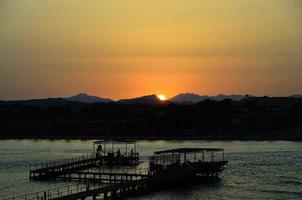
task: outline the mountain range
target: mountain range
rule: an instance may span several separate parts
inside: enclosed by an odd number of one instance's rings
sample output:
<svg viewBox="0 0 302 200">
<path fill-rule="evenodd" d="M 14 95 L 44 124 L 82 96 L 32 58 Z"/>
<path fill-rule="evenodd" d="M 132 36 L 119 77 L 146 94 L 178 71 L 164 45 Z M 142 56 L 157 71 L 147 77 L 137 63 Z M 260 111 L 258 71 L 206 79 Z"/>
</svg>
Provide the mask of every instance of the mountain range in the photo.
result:
<svg viewBox="0 0 302 200">
<path fill-rule="evenodd" d="M 154 94 L 152 95 L 148 95 L 140 97 L 128 99 L 123 99 L 116 101 L 116 103 L 121 104 L 151 104 L 151 105 L 155 104 L 159 104 L 163 101 L 159 101 L 161 100 Z"/>
<path fill-rule="evenodd" d="M 84 93 L 80 93 L 70 97 L 60 98 L 62 97 L 56 98 L 36 99 L 22 100 L 0 101 L 0 105 L 16 105 L 39 106 L 56 106 L 80 103 L 90 104 L 95 103 L 105 103 L 128 104 L 147 104 L 154 105 L 163 103 L 155 94 L 149 95 L 133 98 L 127 99 L 123 99 L 115 101 L 111 99 L 94 96 Z M 215 96 L 201 95 L 196 94 L 192 93 L 181 93 L 167 100 L 166 102 L 171 102 L 181 104 L 194 104 L 208 99 L 217 101 L 221 101 L 226 99 L 230 99 L 234 101 L 240 101 L 247 97 L 253 97 L 248 95 L 239 95 L 235 94 L 229 95 L 220 94 Z M 295 98 L 302 98 L 302 95 L 296 94 L 288 97 Z"/>
<path fill-rule="evenodd" d="M 247 97 L 245 96 L 247 95 L 228 95 L 220 94 L 216 96 L 200 95 L 192 93 L 181 93 L 169 99 L 170 101 L 180 103 L 197 103 L 204 100 L 209 99 L 217 101 L 221 101 L 225 99 L 230 99 L 235 101 L 239 101 Z"/>
<path fill-rule="evenodd" d="M 91 96 L 85 93 L 80 93 L 74 96 L 68 97 L 66 97 L 65 100 L 69 101 L 85 103 L 109 103 L 114 101 L 108 98 L 104 98 L 95 96 Z"/>
</svg>

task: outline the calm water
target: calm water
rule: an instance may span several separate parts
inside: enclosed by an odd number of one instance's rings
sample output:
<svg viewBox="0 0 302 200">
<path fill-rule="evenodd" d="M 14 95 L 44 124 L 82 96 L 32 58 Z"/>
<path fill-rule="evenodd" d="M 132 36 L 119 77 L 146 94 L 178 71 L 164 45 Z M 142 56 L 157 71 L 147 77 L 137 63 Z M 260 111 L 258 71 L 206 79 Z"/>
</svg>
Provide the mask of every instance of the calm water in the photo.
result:
<svg viewBox="0 0 302 200">
<path fill-rule="evenodd" d="M 142 196 L 128 198 L 128 199 L 149 200 L 179 200 L 186 199 L 190 200 L 203 199 L 302 199 L 302 142 L 275 141 L 273 142 L 265 141 L 172 141 L 139 141 L 138 148 L 142 155 L 151 155 L 152 151 L 181 147 L 221 147 L 226 149 L 226 157 L 229 161 L 228 167 L 221 177 L 221 181 L 206 185 L 202 184 L 193 186 L 167 190 L 150 193 Z M 63 182 L 32 182 L 28 180 L 28 165 L 45 161 L 87 154 L 92 151 L 92 141 L 70 140 L 5 140 L 0 142 L 0 197 L 4 197 L 14 195 L 43 190 L 49 188 L 55 188 L 60 185 L 66 185 L 69 183 Z"/>
</svg>

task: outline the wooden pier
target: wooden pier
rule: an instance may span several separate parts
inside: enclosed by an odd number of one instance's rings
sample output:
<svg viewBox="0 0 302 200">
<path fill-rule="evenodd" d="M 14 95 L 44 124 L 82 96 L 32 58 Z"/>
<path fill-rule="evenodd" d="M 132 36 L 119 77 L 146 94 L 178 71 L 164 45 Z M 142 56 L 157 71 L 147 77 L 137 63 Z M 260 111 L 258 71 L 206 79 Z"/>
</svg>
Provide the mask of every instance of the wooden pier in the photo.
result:
<svg viewBox="0 0 302 200">
<path fill-rule="evenodd" d="M 224 159 L 224 150 L 215 148 L 183 148 L 179 149 L 173 149 L 164 151 L 154 152 L 154 155 L 149 157 L 149 167 L 143 169 L 132 166 L 129 168 L 123 168 L 123 165 L 129 166 L 129 162 L 124 162 L 127 157 L 123 157 L 123 162 L 121 160 L 111 160 L 107 163 L 108 159 L 120 159 L 120 156 L 108 156 L 99 153 L 83 157 L 46 163 L 37 166 L 30 170 L 30 180 L 57 180 L 82 183 L 75 186 L 68 186 L 30 194 L 8 198 L 5 200 L 83 200 L 87 198 L 92 198 L 92 200 L 100 199 L 114 199 L 136 192 L 140 192 L 151 189 L 160 185 L 172 185 L 176 183 L 189 181 L 196 178 L 216 180 L 222 172 L 227 163 Z M 112 163 L 117 164 L 119 168 L 112 168 Z M 130 165 L 134 159 L 131 157 Z"/>
<path fill-rule="evenodd" d="M 118 142 L 110 141 L 110 145 L 106 147 L 106 141 L 100 140 L 102 141 L 95 141 L 93 144 L 93 153 L 90 155 L 60 160 L 56 161 L 52 161 L 35 165 L 30 167 L 30 180 L 42 180 L 52 179 L 57 177 L 61 175 L 65 176 L 68 173 L 87 169 L 99 166 L 107 165 L 112 167 L 117 166 L 134 166 L 139 165 L 139 155 L 136 149 L 136 143 L 128 140 L 124 142 L 125 145 L 124 152 L 119 149 L 115 150 L 115 145 L 122 142 Z M 129 145 L 133 145 L 133 148 L 129 151 Z"/>
<path fill-rule="evenodd" d="M 49 179 L 54 178 L 57 176 L 65 174 L 68 172 L 73 171 L 77 171 L 86 169 L 94 167 L 101 158 L 98 158 L 92 155 L 90 156 L 80 157 L 76 158 L 68 159 L 55 162 L 49 162 L 36 165 L 34 169 L 30 169 L 30 179 L 33 180 Z"/>
<path fill-rule="evenodd" d="M 139 171 L 134 173 L 126 172 L 119 172 L 115 171 L 104 172 L 106 171 L 100 172 L 81 172 L 83 171 L 77 172 L 68 172 L 63 175 L 58 175 L 60 176 L 54 177 L 58 180 L 74 181 L 95 182 L 101 183 L 103 182 L 116 183 L 141 180 L 144 179 L 151 177 L 148 170 L 137 170 Z"/>
<path fill-rule="evenodd" d="M 113 199 L 134 193 L 148 188 L 150 181 L 143 179 L 141 180 L 137 180 L 131 181 L 112 184 L 108 183 L 92 184 L 88 184 L 84 186 L 82 185 L 70 185 L 62 187 L 51 189 L 45 191 L 41 191 L 34 193 L 27 194 L 18 196 L 14 196 L 9 198 L 5 198 L 2 200 L 74 200 L 76 199 L 83 200 L 90 197 L 94 200 L 99 199 L 105 199 L 103 200 Z"/>
</svg>

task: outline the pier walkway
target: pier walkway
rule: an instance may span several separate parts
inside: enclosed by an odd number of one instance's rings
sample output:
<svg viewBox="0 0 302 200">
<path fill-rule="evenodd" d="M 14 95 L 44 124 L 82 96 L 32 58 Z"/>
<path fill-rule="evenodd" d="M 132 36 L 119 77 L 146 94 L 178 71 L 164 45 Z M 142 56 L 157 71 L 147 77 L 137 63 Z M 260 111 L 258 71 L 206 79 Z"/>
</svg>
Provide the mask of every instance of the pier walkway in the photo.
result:
<svg viewBox="0 0 302 200">
<path fill-rule="evenodd" d="M 133 160 L 133 156 L 123 156 L 119 158 L 115 158 L 110 156 L 97 156 L 94 154 L 91 155 L 83 156 L 65 159 L 53 161 L 51 161 L 30 166 L 30 177 L 29 175 L 30 180 L 43 180 L 52 179 L 62 175 L 63 176 L 70 173 L 93 168 L 98 167 L 109 165 L 115 166 L 135 166 L 140 163 L 133 163 L 131 160 L 130 164 L 123 160 L 127 159 Z M 111 162 L 115 160 L 117 162 Z"/>
<path fill-rule="evenodd" d="M 97 163 L 97 161 L 100 161 L 101 157 L 99 158 L 93 155 L 87 155 L 89 156 L 84 156 L 67 159 L 62 160 L 52 161 L 35 165 L 34 166 L 30 166 L 30 180 L 46 179 L 54 177 L 67 173 L 65 172 L 82 170 L 94 167 Z"/>
<path fill-rule="evenodd" d="M 24 194 L 26 195 L 15 196 L 8 198 L 2 200 L 70 200 L 79 199 L 83 200 L 90 197 L 94 200 L 99 199 L 105 199 L 103 200 L 113 199 L 135 192 L 139 190 L 147 189 L 148 185 L 150 184 L 150 180 L 146 179 L 124 182 L 112 184 L 108 183 L 90 184 L 86 185 L 86 186 L 78 184 L 79 185 L 70 185 L 47 190 L 34 193 Z"/>
<path fill-rule="evenodd" d="M 59 175 L 55 178 L 59 180 L 74 181 L 95 182 L 104 182 L 115 183 L 140 180 L 151 177 L 151 175 L 147 169 L 143 170 L 138 170 L 133 172 L 125 171 L 87 171 L 89 172 L 81 171 L 73 171 L 67 172 L 62 175 Z"/>
<path fill-rule="evenodd" d="M 115 156 L 112 154 L 105 155 L 99 154 L 82 157 L 50 162 L 38 165 L 30 169 L 30 180 L 52 180 L 75 181 L 80 183 L 77 185 L 62 187 L 45 191 L 7 198 L 2 200 L 83 200 L 87 198 L 94 200 L 101 198 L 105 200 L 112 199 L 133 193 L 149 190 L 153 188 L 157 185 L 165 186 L 180 183 L 186 183 L 195 178 L 217 180 L 227 162 L 224 158 L 224 150 L 220 148 L 181 148 L 155 152 L 154 155 L 149 157 L 148 168 L 142 169 L 137 168 L 138 160 L 130 154 L 132 156 L 120 156 Z M 131 162 L 124 162 L 128 157 Z"/>
</svg>

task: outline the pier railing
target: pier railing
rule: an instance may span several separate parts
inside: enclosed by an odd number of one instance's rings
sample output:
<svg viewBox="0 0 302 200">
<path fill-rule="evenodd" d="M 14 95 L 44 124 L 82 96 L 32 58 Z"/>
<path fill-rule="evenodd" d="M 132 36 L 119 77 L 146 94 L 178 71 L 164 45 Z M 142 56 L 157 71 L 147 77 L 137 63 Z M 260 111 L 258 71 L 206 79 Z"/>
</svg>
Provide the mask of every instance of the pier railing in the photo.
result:
<svg viewBox="0 0 302 200">
<path fill-rule="evenodd" d="M 62 159 L 53 160 L 41 163 L 34 164 L 30 164 L 29 166 L 29 170 L 31 171 L 48 168 L 55 168 L 63 165 L 67 165 L 71 163 L 84 161 L 85 160 L 94 159 L 96 158 L 94 154 L 89 154 L 85 155 L 72 157 L 70 157 Z M 141 156 L 140 159 L 142 161 L 147 161 L 149 158 L 149 156 Z"/>
<path fill-rule="evenodd" d="M 85 160 L 94 159 L 95 157 L 95 155 L 91 154 L 87 154 L 89 155 L 84 155 L 75 157 L 65 158 L 63 159 L 53 160 L 46 162 L 34 164 L 29 165 L 29 169 L 30 171 L 47 168 L 54 167 L 58 167 L 64 165 L 68 165 L 69 163 L 80 162 Z"/>
<path fill-rule="evenodd" d="M 47 190 L 30 193 L 23 195 L 12 196 L 12 197 L 1 198 L 1 200 L 46 200 L 58 198 L 75 194 L 82 192 L 86 192 L 90 190 L 94 190 L 104 188 L 110 186 L 110 183 L 102 183 L 98 184 L 89 184 L 85 185 L 81 184 L 73 185 L 69 185 L 55 188 Z"/>
<path fill-rule="evenodd" d="M 82 184 L 68 185 L 55 188 L 42 191 L 34 192 L 22 195 L 18 195 L 10 197 L 0 198 L 0 200 L 49 200 L 63 197 L 81 193 L 83 192 L 87 192 L 99 189 L 104 189 L 108 187 L 116 185 L 120 183 L 126 184 L 130 181 L 125 178 L 124 180 L 125 176 L 138 175 L 144 176 L 145 175 L 149 175 L 148 172 L 149 172 L 148 168 L 123 169 L 123 170 L 118 169 L 113 169 L 109 170 L 101 168 L 102 169 L 92 169 L 86 170 L 82 173 L 96 172 L 101 174 L 106 173 L 121 177 L 114 179 L 110 182 L 111 181 L 103 182 L 97 182 Z M 140 181 L 146 178 L 139 179 L 135 178 L 131 181 Z"/>
<path fill-rule="evenodd" d="M 120 174 L 133 174 L 144 175 L 148 175 L 149 171 L 149 168 L 145 167 L 141 167 L 127 168 L 113 168 L 99 167 L 97 168 L 92 168 L 81 171 L 83 172 L 87 172 L 94 173 L 92 172 L 99 173 L 103 173 Z"/>
</svg>

